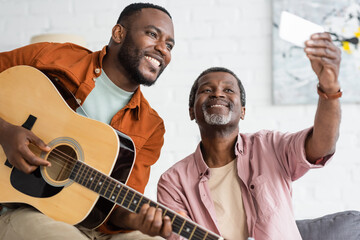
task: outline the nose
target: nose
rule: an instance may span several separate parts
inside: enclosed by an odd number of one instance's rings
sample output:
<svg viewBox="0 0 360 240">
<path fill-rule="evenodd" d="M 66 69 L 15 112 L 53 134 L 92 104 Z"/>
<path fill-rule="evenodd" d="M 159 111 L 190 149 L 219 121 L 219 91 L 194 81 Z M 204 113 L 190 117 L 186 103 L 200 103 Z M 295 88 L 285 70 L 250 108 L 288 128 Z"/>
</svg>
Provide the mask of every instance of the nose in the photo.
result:
<svg viewBox="0 0 360 240">
<path fill-rule="evenodd" d="M 219 88 L 217 88 L 213 90 L 211 96 L 209 97 L 214 98 L 223 98 L 225 97 L 224 92 Z"/>
</svg>

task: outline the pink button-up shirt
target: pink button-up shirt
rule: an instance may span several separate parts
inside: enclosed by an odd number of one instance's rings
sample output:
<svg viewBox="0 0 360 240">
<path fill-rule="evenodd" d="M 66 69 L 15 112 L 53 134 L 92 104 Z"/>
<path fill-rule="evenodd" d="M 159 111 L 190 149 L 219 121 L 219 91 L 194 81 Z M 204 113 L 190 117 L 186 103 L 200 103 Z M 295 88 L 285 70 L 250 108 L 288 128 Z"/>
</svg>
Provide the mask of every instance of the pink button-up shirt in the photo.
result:
<svg viewBox="0 0 360 240">
<path fill-rule="evenodd" d="M 302 239 L 296 225 L 292 205 L 292 182 L 306 173 L 309 169 L 322 167 L 330 158 L 329 156 L 323 158 L 315 165 L 311 164 L 306 160 L 305 149 L 305 140 L 312 127 L 296 133 L 283 133 L 263 130 L 252 134 L 239 134 L 234 153 L 237 157 L 237 167 L 238 175 L 241 180 L 241 190 L 247 221 L 249 235 L 257 240 L 291 240 Z M 158 201 L 173 210 L 185 212 L 189 218 L 211 231 L 220 234 L 217 222 L 215 208 L 212 201 L 208 185 L 208 181 L 211 176 L 211 172 L 203 159 L 199 144 L 195 152 L 173 166 L 162 175 L 158 184 Z M 177 235 L 173 234 L 171 239 L 178 239 Z"/>
</svg>

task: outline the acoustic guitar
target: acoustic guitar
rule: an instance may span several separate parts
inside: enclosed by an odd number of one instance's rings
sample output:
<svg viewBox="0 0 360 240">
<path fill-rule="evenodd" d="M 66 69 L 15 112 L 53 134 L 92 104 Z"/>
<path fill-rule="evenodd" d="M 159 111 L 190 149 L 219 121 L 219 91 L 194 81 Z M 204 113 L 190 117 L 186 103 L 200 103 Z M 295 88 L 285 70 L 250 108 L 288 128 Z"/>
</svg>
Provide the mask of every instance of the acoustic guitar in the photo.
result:
<svg viewBox="0 0 360 240">
<path fill-rule="evenodd" d="M 116 204 L 132 212 L 138 213 L 142 205 L 146 204 L 163 210 L 163 214 L 171 218 L 173 232 L 187 239 L 194 240 L 219 240 L 223 238 L 178 214 L 164 206 L 149 199 L 137 191 L 125 185 L 133 165 L 136 153 L 133 141 L 126 135 L 101 122 L 84 117 L 74 112 L 63 99 L 53 84 L 41 71 L 29 66 L 15 66 L 0 73 L 0 117 L 10 123 L 29 129 L 51 147 L 50 152 L 44 152 L 30 144 L 30 149 L 38 156 L 50 162 L 50 167 L 41 166 L 31 174 L 26 174 L 12 167 L 0 145 L 0 188 L 2 192 L 0 196 L 0 203 L 19 203 L 31 205 L 46 215 L 56 220 L 74 225 L 78 224 L 90 228 L 96 228 L 104 222 Z"/>
</svg>

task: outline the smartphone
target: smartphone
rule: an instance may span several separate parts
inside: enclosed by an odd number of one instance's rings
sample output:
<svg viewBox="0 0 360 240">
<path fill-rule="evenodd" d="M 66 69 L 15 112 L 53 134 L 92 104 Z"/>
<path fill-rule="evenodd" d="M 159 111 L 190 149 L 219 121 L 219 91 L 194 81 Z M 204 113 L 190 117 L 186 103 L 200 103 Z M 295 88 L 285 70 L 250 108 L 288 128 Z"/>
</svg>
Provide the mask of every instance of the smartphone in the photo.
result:
<svg viewBox="0 0 360 240">
<path fill-rule="evenodd" d="M 304 42 L 310 39 L 310 36 L 315 33 L 325 32 L 325 30 L 322 26 L 318 25 L 300 17 L 286 11 L 282 11 L 281 14 L 279 28 L 279 34 L 280 38 L 293 44 L 300 47 L 304 47 Z"/>
</svg>

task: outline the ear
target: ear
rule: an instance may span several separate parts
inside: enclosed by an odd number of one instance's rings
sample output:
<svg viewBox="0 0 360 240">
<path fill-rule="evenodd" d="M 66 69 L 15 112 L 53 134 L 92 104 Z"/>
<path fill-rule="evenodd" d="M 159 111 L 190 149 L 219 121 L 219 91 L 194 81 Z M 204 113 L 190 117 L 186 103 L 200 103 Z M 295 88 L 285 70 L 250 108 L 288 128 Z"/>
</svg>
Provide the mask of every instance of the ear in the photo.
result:
<svg viewBox="0 0 360 240">
<path fill-rule="evenodd" d="M 243 120 L 244 120 L 245 114 L 245 109 L 246 111 L 245 107 L 241 107 L 241 114 L 240 118 Z"/>
<path fill-rule="evenodd" d="M 117 43 L 121 43 L 124 38 L 125 34 L 125 29 L 122 25 L 118 24 L 117 24 L 113 27 L 112 32 L 112 40 Z"/>
<path fill-rule="evenodd" d="M 190 107 L 189 110 L 190 119 L 193 120 L 195 119 L 194 108 L 192 107 Z"/>
</svg>

